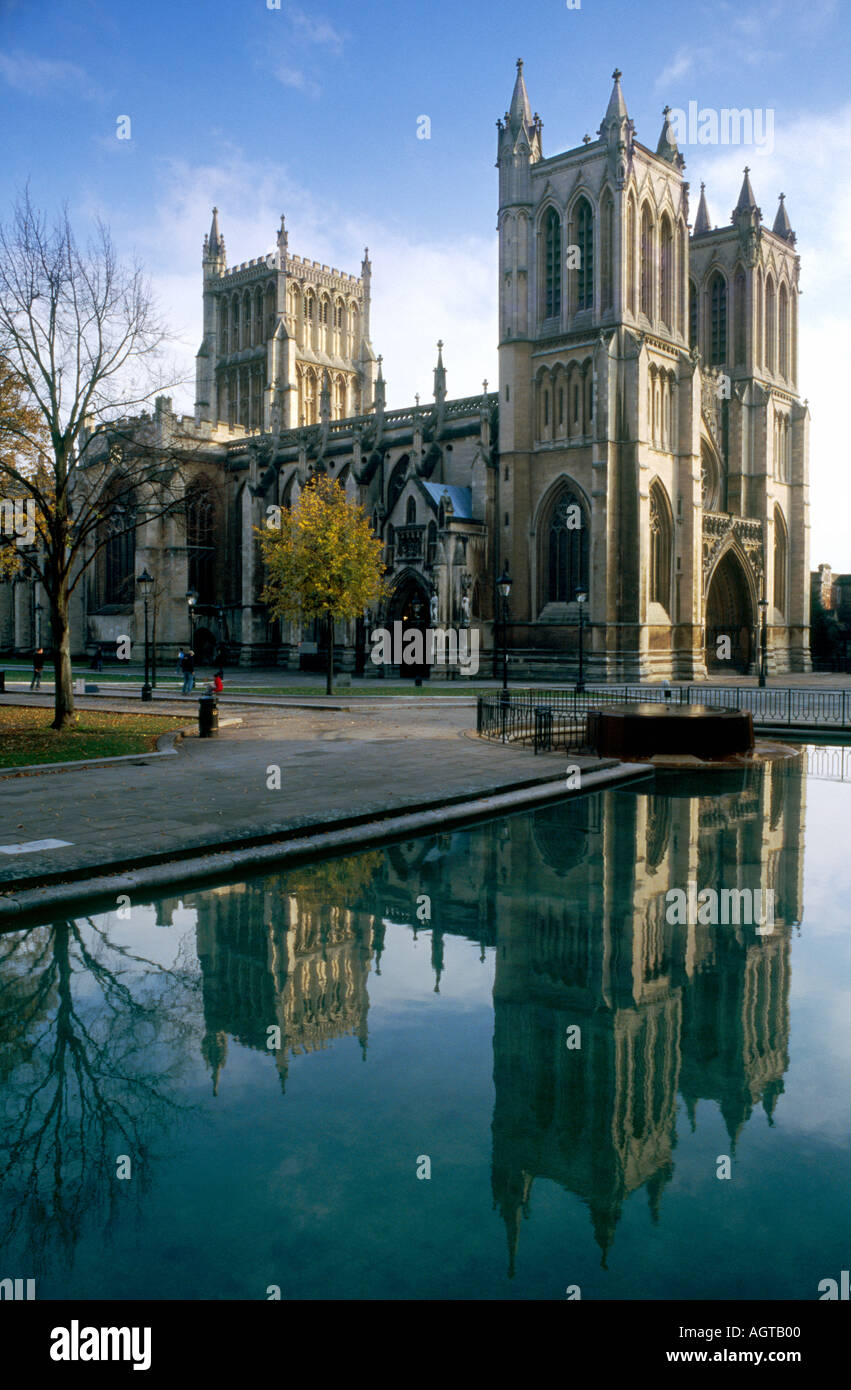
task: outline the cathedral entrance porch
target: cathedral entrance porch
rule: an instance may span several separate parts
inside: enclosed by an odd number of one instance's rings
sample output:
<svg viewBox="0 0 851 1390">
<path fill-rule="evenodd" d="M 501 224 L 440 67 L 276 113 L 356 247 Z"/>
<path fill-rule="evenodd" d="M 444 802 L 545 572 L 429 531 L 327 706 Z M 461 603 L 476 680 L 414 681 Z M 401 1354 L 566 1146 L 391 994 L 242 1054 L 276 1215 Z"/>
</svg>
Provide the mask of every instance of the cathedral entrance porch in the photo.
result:
<svg viewBox="0 0 851 1390">
<path fill-rule="evenodd" d="M 734 550 L 728 550 L 717 565 L 710 581 L 706 602 L 705 639 L 705 660 L 708 671 L 730 673 L 735 671 L 745 674 L 752 672 L 756 654 L 756 618 L 748 581 L 740 559 Z"/>
</svg>

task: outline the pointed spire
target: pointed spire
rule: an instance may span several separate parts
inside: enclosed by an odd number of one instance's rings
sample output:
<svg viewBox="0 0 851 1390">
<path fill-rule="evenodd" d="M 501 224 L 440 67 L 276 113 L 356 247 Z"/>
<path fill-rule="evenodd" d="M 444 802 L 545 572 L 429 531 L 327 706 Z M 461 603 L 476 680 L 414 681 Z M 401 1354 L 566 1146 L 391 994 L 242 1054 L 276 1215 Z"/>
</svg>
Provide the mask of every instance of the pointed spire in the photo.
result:
<svg viewBox="0 0 851 1390">
<path fill-rule="evenodd" d="M 684 167 L 685 162 L 678 149 L 675 131 L 669 117 L 671 108 L 667 105 L 663 108 L 663 124 L 656 151 L 657 155 L 669 162 L 675 164 L 680 168 Z"/>
<path fill-rule="evenodd" d="M 601 126 L 607 127 L 613 122 L 618 122 L 629 118 L 626 104 L 620 84 L 621 72 L 617 67 L 612 74 L 614 83 L 607 109 Z"/>
<path fill-rule="evenodd" d="M 702 181 L 699 205 L 693 230 L 693 235 L 698 235 L 706 233 L 712 230 L 708 212 L 708 208 L 705 193 L 705 185 Z"/>
<path fill-rule="evenodd" d="M 517 132 L 523 123 L 532 125 L 532 113 L 528 95 L 523 75 L 523 59 L 517 59 L 517 75 L 508 115 L 510 127 L 513 133 Z"/>
<path fill-rule="evenodd" d="M 282 254 L 281 269 L 284 269 L 283 260 L 286 256 L 288 244 L 288 236 L 285 223 L 285 216 L 282 212 L 280 219 L 280 226 L 277 235 L 277 243 L 279 250 Z"/>
<path fill-rule="evenodd" d="M 374 409 L 376 414 L 382 414 L 386 407 L 386 384 L 383 376 L 382 367 L 383 358 L 380 354 L 377 359 L 378 369 L 377 377 L 375 382 L 374 399 Z"/>
<path fill-rule="evenodd" d="M 745 166 L 743 182 L 738 201 L 733 213 L 733 218 L 742 213 L 749 213 L 755 210 L 759 212 L 749 178 L 749 166 Z"/>
<path fill-rule="evenodd" d="M 213 206 L 212 213 L 211 229 L 209 234 L 207 248 L 209 257 L 214 260 L 224 253 L 224 242 L 219 230 L 218 219 L 218 208 Z"/>
<path fill-rule="evenodd" d="M 441 339 L 437 344 L 438 350 L 438 357 L 436 366 L 434 370 L 434 395 L 435 401 L 439 403 L 445 400 L 446 396 L 446 373 L 443 362 L 442 355 L 443 343 Z"/>
<path fill-rule="evenodd" d="M 329 371 L 326 366 L 323 371 L 320 395 L 319 412 L 319 418 L 322 423 L 330 421 L 331 415 L 331 388 Z"/>
<path fill-rule="evenodd" d="M 785 195 L 781 192 L 779 196 L 779 204 L 777 214 L 772 229 L 775 234 L 794 244 L 796 237 L 791 225 L 785 205 Z"/>
<path fill-rule="evenodd" d="M 361 270 L 362 279 L 371 276 L 371 263 L 369 257 L 369 252 L 368 247 L 365 247 Z"/>
</svg>

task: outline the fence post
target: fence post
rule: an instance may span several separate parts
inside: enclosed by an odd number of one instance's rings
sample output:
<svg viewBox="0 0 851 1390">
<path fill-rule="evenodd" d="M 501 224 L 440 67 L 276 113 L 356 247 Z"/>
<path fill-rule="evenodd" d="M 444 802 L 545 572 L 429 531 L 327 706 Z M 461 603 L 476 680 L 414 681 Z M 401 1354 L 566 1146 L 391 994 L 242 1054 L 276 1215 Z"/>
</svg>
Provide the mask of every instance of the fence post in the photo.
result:
<svg viewBox="0 0 851 1390">
<path fill-rule="evenodd" d="M 787 690 L 787 727 L 791 725 L 791 696 L 792 692 L 790 686 Z"/>
</svg>

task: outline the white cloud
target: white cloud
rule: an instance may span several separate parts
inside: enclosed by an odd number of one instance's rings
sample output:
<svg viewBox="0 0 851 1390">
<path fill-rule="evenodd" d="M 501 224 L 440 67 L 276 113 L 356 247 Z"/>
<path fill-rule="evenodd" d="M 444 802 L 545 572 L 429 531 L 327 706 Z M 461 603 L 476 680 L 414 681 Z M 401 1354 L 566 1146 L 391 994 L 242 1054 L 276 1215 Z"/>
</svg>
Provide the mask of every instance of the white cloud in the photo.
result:
<svg viewBox="0 0 851 1390">
<path fill-rule="evenodd" d="M 282 85 L 314 95 L 319 91 L 317 84 L 307 77 L 302 71 L 290 68 L 282 64 L 274 68 L 274 75 Z"/>
<path fill-rule="evenodd" d="M 19 50 L 7 53 L 0 53 L 0 79 L 18 91 L 39 97 L 49 96 L 58 91 L 72 90 L 76 95 L 88 100 L 99 99 L 100 91 L 80 66 L 63 60 L 47 60 Z"/>
<path fill-rule="evenodd" d="M 409 231 L 334 207 L 293 182 L 286 168 L 268 161 L 249 162 L 232 146 L 213 167 L 172 164 L 166 171 L 162 193 L 151 222 L 140 225 L 137 219 L 123 227 L 112 208 L 93 203 L 85 209 L 86 215 L 103 215 L 125 255 L 135 247 L 150 271 L 154 290 L 179 338 L 184 370 L 192 372 L 202 330 L 201 245 L 216 204 L 231 266 L 274 250 L 281 211 L 285 212 L 291 251 L 359 276 L 364 247 L 368 245 L 373 268 L 371 337 L 374 349 L 383 356 L 389 409 L 412 405 L 417 391 L 424 402 L 432 398 L 437 339 L 443 339 L 450 396 L 478 395 L 485 376 L 495 388 L 497 373 L 497 251 L 495 239 L 473 237 L 418 240 Z M 188 413 L 193 410 L 193 392 L 175 393 L 175 407 Z"/>
<path fill-rule="evenodd" d="M 335 52 L 341 52 L 348 34 L 337 28 L 328 20 L 315 15 L 309 15 L 296 6 L 287 6 L 287 15 L 294 29 L 296 36 L 311 44 L 328 47 Z"/>
</svg>

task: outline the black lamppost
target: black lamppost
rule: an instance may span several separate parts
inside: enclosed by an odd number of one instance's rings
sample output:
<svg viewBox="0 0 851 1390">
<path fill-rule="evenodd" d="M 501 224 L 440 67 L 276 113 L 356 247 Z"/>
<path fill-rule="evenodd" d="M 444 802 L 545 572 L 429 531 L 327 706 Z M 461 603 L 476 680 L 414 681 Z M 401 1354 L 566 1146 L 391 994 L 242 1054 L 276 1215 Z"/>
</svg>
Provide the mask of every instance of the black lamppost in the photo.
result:
<svg viewBox="0 0 851 1390">
<path fill-rule="evenodd" d="M 759 607 L 761 616 L 760 649 L 758 684 L 760 688 L 764 688 L 766 684 L 767 642 L 767 629 L 766 624 L 768 604 L 767 598 L 763 596 L 759 601 Z"/>
<path fill-rule="evenodd" d="M 508 566 L 506 560 L 503 573 L 496 584 L 502 603 L 503 670 L 503 682 L 502 687 L 503 701 L 507 703 L 508 690 L 507 681 L 507 639 L 508 605 L 512 584 L 508 571 Z"/>
<path fill-rule="evenodd" d="M 150 670 L 149 659 L 150 654 L 149 643 L 148 614 L 148 601 L 149 593 L 154 583 L 154 577 L 145 569 L 136 581 L 142 592 L 144 607 L 144 661 L 145 665 L 144 682 L 141 693 L 141 700 L 147 702 L 151 701 L 153 692 L 149 677 Z"/>
<path fill-rule="evenodd" d="M 578 678 L 575 689 L 578 694 L 584 692 L 584 606 L 587 599 L 587 593 L 579 589 L 576 594 L 576 600 L 579 607 L 579 665 Z"/>
<path fill-rule="evenodd" d="M 37 650 L 41 645 L 41 615 L 44 610 L 40 602 L 36 602 L 34 607 L 35 625 L 35 649 Z"/>
<path fill-rule="evenodd" d="M 189 646 L 191 650 L 194 650 L 194 612 L 198 597 L 197 592 L 193 589 L 188 589 L 186 596 L 186 600 L 188 608 L 190 631 L 190 641 Z"/>
<path fill-rule="evenodd" d="M 508 603 L 511 590 L 512 582 L 508 573 L 508 565 L 506 560 L 503 572 L 496 584 L 501 601 L 503 660 L 503 680 L 501 694 L 502 716 L 502 741 L 505 742 L 507 708 L 509 704 L 509 696 L 507 680 L 507 641 Z"/>
</svg>

